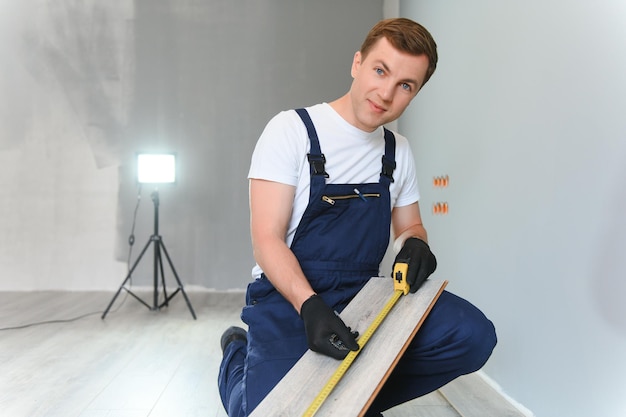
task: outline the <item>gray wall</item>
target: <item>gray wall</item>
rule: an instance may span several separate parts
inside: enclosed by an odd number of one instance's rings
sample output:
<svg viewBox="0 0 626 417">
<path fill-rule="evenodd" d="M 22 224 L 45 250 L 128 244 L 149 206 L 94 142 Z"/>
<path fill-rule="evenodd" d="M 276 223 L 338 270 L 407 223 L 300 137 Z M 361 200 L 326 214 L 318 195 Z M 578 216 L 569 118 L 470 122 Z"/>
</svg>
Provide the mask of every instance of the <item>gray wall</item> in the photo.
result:
<svg viewBox="0 0 626 417">
<path fill-rule="evenodd" d="M 140 194 L 135 179 L 134 155 L 138 151 L 176 151 L 179 163 L 177 185 L 160 187 L 160 234 L 184 283 L 219 289 L 246 287 L 253 263 L 248 227 L 247 172 L 251 151 L 266 121 L 280 110 L 335 99 L 349 88 L 351 59 L 370 26 L 383 16 L 381 0 L 306 1 L 302 0 L 265 0 L 252 2 L 175 0 L 76 1 L 8 0 L 0 5 L 2 70 L 0 81 L 0 184 L 3 190 L 0 207 L 0 290 L 61 289 L 116 289 L 124 278 L 134 209 L 140 195 L 132 260 L 146 244 L 153 229 L 152 187 L 144 187 Z M 153 252 L 149 251 L 134 275 L 133 284 L 150 284 Z"/>
<path fill-rule="evenodd" d="M 626 24 L 626 2 L 615 0 L 584 1 L 544 0 L 505 2 L 494 0 L 452 1 L 401 1 L 401 14 L 424 23 L 437 39 L 441 58 L 439 69 L 399 124 L 400 130 L 412 139 L 422 185 L 425 222 L 440 263 L 437 276 L 451 280 L 449 288 L 475 302 L 494 320 L 501 340 L 485 370 L 513 397 L 541 417 L 626 416 L 626 302 L 626 216 Z M 431 214 L 431 203 L 448 200 L 450 212 L 446 217 Z M 450 174 L 450 186 L 442 190 L 429 184 L 434 175 Z"/>
</svg>

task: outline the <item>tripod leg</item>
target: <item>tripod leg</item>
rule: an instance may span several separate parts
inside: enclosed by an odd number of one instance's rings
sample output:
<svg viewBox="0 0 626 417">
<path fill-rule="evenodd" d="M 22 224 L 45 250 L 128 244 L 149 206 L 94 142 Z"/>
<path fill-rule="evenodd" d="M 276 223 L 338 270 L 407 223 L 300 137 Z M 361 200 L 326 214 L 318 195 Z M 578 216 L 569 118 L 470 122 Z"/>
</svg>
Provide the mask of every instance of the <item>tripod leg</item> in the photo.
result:
<svg viewBox="0 0 626 417">
<path fill-rule="evenodd" d="M 102 320 L 104 320 L 110 309 L 119 295 L 126 282 L 129 278 L 131 274 L 129 274 L 124 281 L 117 291 L 108 305 L 106 309 L 103 313 L 101 317 Z"/>
<path fill-rule="evenodd" d="M 164 271 L 162 259 L 161 252 L 159 251 L 158 261 L 160 269 L 161 277 L 161 281 L 163 290 L 164 300 L 165 300 L 159 308 L 162 306 L 169 306 L 168 301 L 169 301 L 169 297 L 167 293 Z M 160 244 L 156 246 L 160 246 Z"/>
<path fill-rule="evenodd" d="M 154 249 L 153 264 L 153 305 L 152 310 L 158 310 L 158 268 L 160 257 L 160 247 L 159 242 L 161 237 L 157 235 L 152 235 L 151 240 L 155 241 Z"/>
<path fill-rule="evenodd" d="M 178 290 L 180 290 L 184 298 L 192 316 L 195 321 L 196 319 L 196 315 L 184 289 L 181 281 L 178 275 L 172 262 L 165 246 L 162 240 L 160 240 L 160 244 L 166 257 L 170 267 L 178 284 Z M 173 296 L 175 294 L 175 293 L 171 295 Z"/>
<path fill-rule="evenodd" d="M 144 254 L 153 240 L 149 240 L 146 244 L 135 262 L 129 271 L 128 274 L 122 283 L 106 309 L 100 319 L 104 319 L 120 293 L 125 287 L 126 283 L 131 279 L 132 274 L 138 265 Z M 140 298 L 139 301 L 143 301 Z"/>
</svg>

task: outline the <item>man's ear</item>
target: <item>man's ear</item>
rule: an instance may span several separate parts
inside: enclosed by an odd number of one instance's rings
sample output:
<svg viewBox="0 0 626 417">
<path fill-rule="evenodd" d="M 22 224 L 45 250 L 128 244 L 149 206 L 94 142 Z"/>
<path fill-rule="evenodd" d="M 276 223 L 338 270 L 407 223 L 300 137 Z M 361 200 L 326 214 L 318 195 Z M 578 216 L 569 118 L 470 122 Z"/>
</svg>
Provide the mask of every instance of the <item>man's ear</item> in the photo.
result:
<svg viewBox="0 0 626 417">
<path fill-rule="evenodd" d="M 351 70 L 351 76 L 354 78 L 360 67 L 361 63 L 362 55 L 360 51 L 357 51 L 354 56 L 352 65 Z"/>
</svg>

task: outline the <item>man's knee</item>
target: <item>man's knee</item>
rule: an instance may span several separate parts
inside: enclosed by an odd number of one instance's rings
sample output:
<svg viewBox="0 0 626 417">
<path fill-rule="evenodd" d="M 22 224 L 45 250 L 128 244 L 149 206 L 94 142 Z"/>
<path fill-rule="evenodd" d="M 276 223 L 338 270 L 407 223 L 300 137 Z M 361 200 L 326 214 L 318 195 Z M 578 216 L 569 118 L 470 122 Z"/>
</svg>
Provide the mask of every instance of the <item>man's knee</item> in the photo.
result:
<svg viewBox="0 0 626 417">
<path fill-rule="evenodd" d="M 482 314 L 475 318 L 471 323 L 471 336 L 467 342 L 468 351 L 467 356 L 468 373 L 479 370 L 487 361 L 491 355 L 497 343 L 497 337 L 493 323 Z"/>
<path fill-rule="evenodd" d="M 497 342 L 495 329 L 491 321 L 478 309 L 466 300 L 445 291 L 435 305 L 431 313 L 418 333 L 415 341 L 422 357 L 440 360 L 456 362 L 460 361 L 467 373 L 472 372 L 482 367 L 489 357 Z"/>
</svg>

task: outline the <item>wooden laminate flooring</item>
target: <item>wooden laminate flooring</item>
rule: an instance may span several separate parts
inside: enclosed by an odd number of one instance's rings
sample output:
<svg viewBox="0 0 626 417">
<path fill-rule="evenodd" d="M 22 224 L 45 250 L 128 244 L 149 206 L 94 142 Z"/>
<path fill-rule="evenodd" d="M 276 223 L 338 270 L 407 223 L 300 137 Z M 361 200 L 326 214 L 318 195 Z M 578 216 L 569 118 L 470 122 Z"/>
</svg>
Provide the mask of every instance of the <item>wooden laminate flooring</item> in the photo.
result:
<svg viewBox="0 0 626 417">
<path fill-rule="evenodd" d="M 153 312 L 123 292 L 105 319 L 100 317 L 114 294 L 102 292 L 0 292 L 0 328 L 22 326 L 45 321 L 50 323 L 0 331 L 0 415 L 6 417 L 193 417 L 205 416 L 226 417 L 220 401 L 216 383 L 221 354 L 219 339 L 224 329 L 231 325 L 243 325 L 238 317 L 245 298 L 242 292 L 215 292 L 186 290 L 198 318 L 194 321 L 181 294 L 176 295 L 169 306 Z M 440 390 L 385 412 L 385 417 L 415 416 L 430 417 L 519 417 L 524 416 L 477 375 L 469 375 L 458 379 Z M 151 292 L 138 293 L 151 305 Z M 75 321 L 63 322 L 59 321 L 89 314 Z"/>
</svg>

